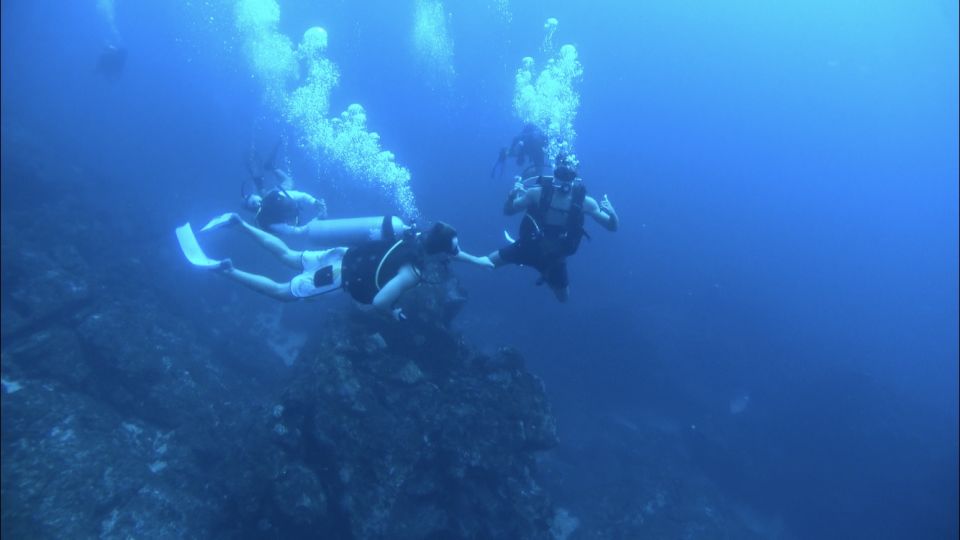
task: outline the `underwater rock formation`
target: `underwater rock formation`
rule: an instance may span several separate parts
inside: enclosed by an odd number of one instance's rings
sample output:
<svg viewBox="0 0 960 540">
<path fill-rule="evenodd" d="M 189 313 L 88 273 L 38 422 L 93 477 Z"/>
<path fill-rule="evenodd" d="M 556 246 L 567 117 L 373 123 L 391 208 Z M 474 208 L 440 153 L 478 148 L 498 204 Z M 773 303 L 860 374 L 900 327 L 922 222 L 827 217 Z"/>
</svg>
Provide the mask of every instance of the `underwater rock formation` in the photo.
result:
<svg viewBox="0 0 960 540">
<path fill-rule="evenodd" d="M 204 301 L 217 287 L 199 294 L 196 288 L 220 281 L 185 267 L 168 238 L 126 199 L 108 202 L 103 194 L 69 193 L 5 153 L 3 165 L 2 274 L 2 535 L 13 538 L 549 538 L 555 509 L 536 481 L 536 454 L 557 444 L 555 423 L 539 379 L 527 372 L 518 353 L 507 348 L 491 356 L 480 355 L 448 328 L 466 297 L 444 267 L 429 269 L 429 283 L 404 300 L 409 320 L 395 323 L 355 309 L 307 324 L 313 329 L 292 368 L 251 332 L 262 298 L 240 294 Z M 24 204 L 34 191 L 46 195 Z"/>
<path fill-rule="evenodd" d="M 294 383 L 287 387 L 275 411 L 274 440 L 284 451 L 288 460 L 316 474 L 326 494 L 338 503 L 328 506 L 328 515 L 317 515 L 318 522 L 344 527 L 355 538 L 426 538 L 430 537 L 531 538 L 545 537 L 553 508 L 533 477 L 535 452 L 553 447 L 557 443 L 556 428 L 539 380 L 524 370 L 515 351 L 503 350 L 490 359 L 472 352 L 453 335 L 440 327 L 416 322 L 382 325 L 373 320 L 347 318 L 309 344 L 294 369 Z M 406 323 L 418 327 L 411 332 Z"/>
</svg>

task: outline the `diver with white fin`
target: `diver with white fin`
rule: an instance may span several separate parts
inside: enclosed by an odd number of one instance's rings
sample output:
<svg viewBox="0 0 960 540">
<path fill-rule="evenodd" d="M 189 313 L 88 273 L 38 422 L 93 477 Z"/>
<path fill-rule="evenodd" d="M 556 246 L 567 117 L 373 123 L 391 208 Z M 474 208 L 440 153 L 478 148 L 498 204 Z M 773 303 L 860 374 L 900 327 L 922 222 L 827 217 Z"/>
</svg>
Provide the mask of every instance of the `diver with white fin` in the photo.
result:
<svg viewBox="0 0 960 540">
<path fill-rule="evenodd" d="M 577 175 L 575 158 L 566 154 L 557 155 L 553 176 L 539 176 L 522 180 L 518 178 L 504 205 L 504 214 L 509 215 L 525 212 L 516 242 L 506 235 L 511 244 L 487 256 L 498 267 L 507 264 L 527 265 L 540 272 L 541 277 L 537 284 L 546 283 L 562 303 L 569 298 L 569 282 L 566 259 L 577 251 L 583 236 L 588 236 L 584 228 L 584 216 L 588 215 L 608 231 L 617 231 L 620 219 L 606 195 L 599 203 L 593 198 L 586 195 L 586 188 L 582 180 Z"/>
<path fill-rule="evenodd" d="M 217 260 L 207 257 L 202 251 L 188 222 L 176 230 L 183 254 L 196 266 L 211 269 L 259 293 L 281 301 L 292 301 L 312 298 L 344 288 L 360 304 L 369 304 L 393 315 L 398 320 L 406 317 L 395 305 L 402 294 L 418 285 L 422 278 L 422 269 L 427 257 L 440 256 L 492 269 L 494 265 L 488 257 L 477 257 L 460 250 L 457 232 L 453 227 L 441 222 L 434 224 L 428 232 L 420 234 L 412 230 L 376 241 L 367 242 L 351 247 L 339 247 L 323 250 L 293 250 L 277 237 L 245 222 L 236 214 L 228 214 L 220 217 L 216 228 L 225 226 L 238 227 L 286 265 L 301 273 L 286 282 L 276 282 L 264 276 L 243 271 L 235 267 L 230 259 Z"/>
</svg>

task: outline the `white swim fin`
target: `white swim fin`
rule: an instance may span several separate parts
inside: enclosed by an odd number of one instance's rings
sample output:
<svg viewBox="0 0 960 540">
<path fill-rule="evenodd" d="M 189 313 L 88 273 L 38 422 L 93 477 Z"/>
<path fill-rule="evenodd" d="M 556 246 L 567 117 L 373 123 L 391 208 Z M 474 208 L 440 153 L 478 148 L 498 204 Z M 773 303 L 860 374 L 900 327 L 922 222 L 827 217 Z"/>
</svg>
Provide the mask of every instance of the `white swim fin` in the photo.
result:
<svg viewBox="0 0 960 540">
<path fill-rule="evenodd" d="M 232 213 L 225 213 L 210 220 L 201 230 L 201 232 L 205 232 L 219 228 L 229 223 Z"/>
<path fill-rule="evenodd" d="M 219 266 L 220 262 L 207 257 L 199 245 L 189 222 L 176 229 L 176 234 L 182 251 L 189 262 L 196 266 L 204 268 L 211 268 Z"/>
</svg>

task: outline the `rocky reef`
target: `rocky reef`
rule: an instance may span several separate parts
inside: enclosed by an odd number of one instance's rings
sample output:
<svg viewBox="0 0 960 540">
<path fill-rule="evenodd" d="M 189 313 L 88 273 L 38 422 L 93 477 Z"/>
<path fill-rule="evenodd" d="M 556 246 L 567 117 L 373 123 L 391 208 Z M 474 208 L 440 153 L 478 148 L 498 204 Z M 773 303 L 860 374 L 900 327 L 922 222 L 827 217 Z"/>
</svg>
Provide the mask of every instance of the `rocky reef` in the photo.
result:
<svg viewBox="0 0 960 540">
<path fill-rule="evenodd" d="M 433 280 L 405 301 L 412 319 L 398 323 L 356 310 L 316 309 L 297 322 L 307 335 L 291 367 L 256 332 L 261 301 L 186 267 L 172 241 L 171 226 L 135 205 L 103 202 L 102 194 L 71 188 L 6 153 L 3 162 L 2 258 L 2 531 L 4 538 L 550 538 L 556 510 L 537 480 L 537 454 L 557 445 L 556 426 L 540 380 L 525 370 L 521 356 L 511 349 L 481 355 L 448 327 L 466 297 L 444 267 L 432 268 Z M 207 297 L 197 292 L 203 279 L 217 283 Z"/>
</svg>

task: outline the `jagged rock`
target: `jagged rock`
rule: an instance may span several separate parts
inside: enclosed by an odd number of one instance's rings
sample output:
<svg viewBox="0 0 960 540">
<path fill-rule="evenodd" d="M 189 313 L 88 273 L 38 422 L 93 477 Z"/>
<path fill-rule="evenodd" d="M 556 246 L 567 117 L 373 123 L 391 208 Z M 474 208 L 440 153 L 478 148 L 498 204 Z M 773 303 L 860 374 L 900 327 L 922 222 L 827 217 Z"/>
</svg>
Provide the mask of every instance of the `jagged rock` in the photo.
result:
<svg viewBox="0 0 960 540">
<path fill-rule="evenodd" d="M 66 321 L 91 303 L 93 292 L 88 280 L 86 269 L 75 248 L 64 247 L 41 253 L 24 249 L 16 258 L 5 257 L 3 268 L 4 289 L 3 294 L 3 339 L 9 341 L 15 341 L 31 334 L 39 329 Z"/>
<path fill-rule="evenodd" d="M 406 363 L 397 374 L 397 378 L 401 381 L 408 384 L 414 384 L 422 380 L 424 377 L 423 373 L 415 363 L 411 361 Z"/>
<path fill-rule="evenodd" d="M 22 390 L 3 396 L 4 466 L 2 470 L 3 537 L 54 538 L 162 538 L 166 537 L 201 538 L 208 536 L 212 525 L 208 517 L 213 507 L 194 486 L 181 482 L 183 456 L 176 456 L 168 437 L 147 426 L 126 421 L 112 409 L 54 383 L 40 383 L 25 379 Z"/>
<path fill-rule="evenodd" d="M 437 325 L 448 327 L 467 302 L 467 291 L 452 274 L 449 269 L 449 261 L 440 262 L 429 259 L 423 273 L 423 279 L 420 286 L 413 291 L 404 295 L 400 302 L 405 312 L 411 315 L 422 324 Z"/>
<path fill-rule="evenodd" d="M 38 378 L 48 378 L 72 387 L 82 386 L 91 376 L 91 367 L 85 362 L 81 348 L 81 343 L 73 331 L 60 327 L 52 327 L 26 336 L 22 339 L 10 343 L 5 352 L 10 358 L 11 362 L 21 365 L 23 369 Z"/>
<path fill-rule="evenodd" d="M 292 456 L 323 456 L 310 466 L 323 476 L 326 489 L 338 497 L 341 518 L 354 538 L 421 538 L 435 535 L 448 537 L 547 538 L 553 513 L 549 500 L 533 478 L 534 452 L 556 445 L 556 428 L 538 378 L 514 368 L 509 379 L 490 385 L 463 355 L 468 352 L 455 346 L 441 371 L 421 367 L 410 354 L 418 355 L 418 346 L 400 338 L 381 350 L 363 349 L 363 331 L 356 331 L 355 347 L 343 347 L 342 340 L 351 341 L 349 334 L 316 339 L 310 348 L 317 353 L 311 358 L 302 357 L 284 397 L 283 424 L 302 435 L 296 447 L 283 446 Z M 428 331 L 409 322 L 408 333 Z M 367 320 L 341 323 L 362 328 Z"/>
<path fill-rule="evenodd" d="M 383 337 L 378 333 L 374 333 L 369 336 L 365 341 L 364 346 L 364 350 L 368 353 L 374 353 L 385 349 L 387 345 Z"/>
<path fill-rule="evenodd" d="M 273 501 L 279 511 L 298 525 L 313 525 L 324 522 L 326 511 L 327 499 L 319 478 L 312 470 L 300 464 L 293 463 L 282 467 L 274 481 L 273 486 L 274 493 Z"/>
<path fill-rule="evenodd" d="M 509 347 L 504 347 L 492 356 L 480 355 L 473 359 L 473 364 L 476 369 L 489 374 L 500 371 L 506 371 L 506 372 L 523 369 L 524 365 L 523 358 L 517 350 Z"/>
</svg>

